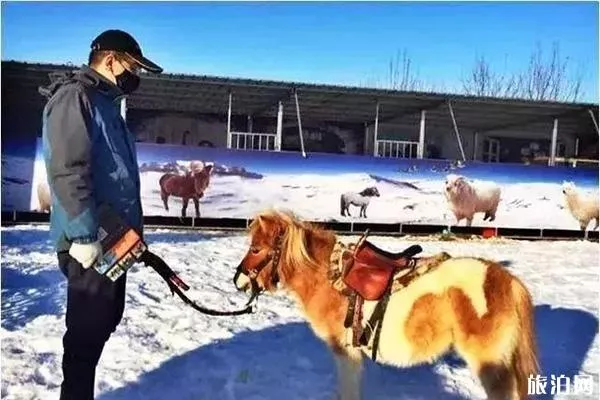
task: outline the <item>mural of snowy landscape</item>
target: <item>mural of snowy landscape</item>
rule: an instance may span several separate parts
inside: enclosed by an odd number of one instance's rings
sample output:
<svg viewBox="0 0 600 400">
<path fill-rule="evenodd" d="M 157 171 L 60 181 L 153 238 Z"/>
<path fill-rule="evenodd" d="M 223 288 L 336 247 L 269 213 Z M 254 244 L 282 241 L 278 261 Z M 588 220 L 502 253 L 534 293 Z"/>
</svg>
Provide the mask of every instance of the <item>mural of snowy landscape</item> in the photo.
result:
<svg viewBox="0 0 600 400">
<path fill-rule="evenodd" d="M 105 347 L 97 372 L 96 393 L 98 400 L 152 400 L 175 399 L 238 400 L 328 400 L 333 398 L 336 382 L 334 362 L 325 345 L 313 335 L 294 302 L 282 294 L 261 296 L 256 313 L 237 317 L 212 317 L 199 313 L 171 294 L 162 279 L 149 268 L 136 266 L 129 274 L 124 318 Z M 460 255 L 487 257 L 499 261 L 522 280 L 531 292 L 535 305 L 535 323 L 542 373 L 550 383 L 552 374 L 573 380 L 576 375 L 593 375 L 594 385 L 593 395 L 567 393 L 565 388 L 553 396 L 548 382 L 548 395 L 538 399 L 589 400 L 598 398 L 598 374 L 600 370 L 600 343 L 598 339 L 598 243 L 583 241 L 560 242 L 480 241 L 440 242 L 372 236 L 371 240 L 388 250 L 399 251 L 415 243 L 421 244 L 426 255 L 445 250 L 455 257 Z M 58 398 L 62 379 L 61 364 L 66 288 L 66 281 L 57 267 L 46 227 L 16 226 L 2 229 L 2 308 L 1 341 L 2 375 L 1 398 L 11 400 Z M 188 296 L 204 305 L 216 309 L 239 309 L 248 298 L 235 290 L 232 280 L 236 268 L 247 248 L 247 238 L 244 234 L 219 232 L 183 232 L 156 230 L 145 234 L 151 249 L 162 257 L 191 287 Z M 462 361 L 451 354 L 433 364 L 403 369 L 379 366 L 367 361 L 364 379 L 364 400 L 402 399 L 407 400 L 485 400 L 484 391 Z M 347 236 L 343 241 L 355 241 L 359 238 Z"/>
<path fill-rule="evenodd" d="M 200 201 L 200 216 L 215 218 L 250 218 L 258 212 L 270 207 L 291 209 L 302 218 L 319 221 L 428 224 L 455 224 L 456 220 L 445 197 L 445 181 L 449 174 L 461 175 L 473 182 L 483 181 L 500 186 L 501 194 L 495 221 L 483 221 L 483 213 L 474 214 L 473 226 L 490 226 L 494 227 L 579 229 L 579 224 L 568 210 L 562 188 L 563 181 L 572 181 L 581 193 L 598 196 L 598 172 L 591 169 L 508 164 L 467 163 L 436 160 L 388 159 L 358 156 L 323 154 L 310 154 L 305 159 L 298 153 L 273 153 L 138 143 L 137 147 L 141 176 L 143 209 L 145 215 L 180 216 L 182 200 L 176 197 L 169 197 L 167 212 L 161 199 L 160 178 L 166 173 L 187 174 L 191 161 L 196 160 L 212 166 L 208 185 Z M 370 197 L 365 219 L 360 216 L 358 207 L 349 205 L 350 216 L 341 216 L 340 196 L 345 192 L 358 193 L 369 187 L 376 187 L 380 197 Z M 39 209 L 39 201 L 35 187 L 46 179 L 39 143 L 28 210 Z M 186 216 L 195 216 L 193 202 L 189 201 Z M 459 225 L 466 225 L 463 219 Z"/>
<path fill-rule="evenodd" d="M 2 185 L 2 211 L 22 210 L 28 210 L 31 196 L 32 180 L 34 173 L 34 161 L 36 157 L 36 148 L 28 143 L 13 142 L 3 146 L 2 151 L 1 165 Z"/>
</svg>

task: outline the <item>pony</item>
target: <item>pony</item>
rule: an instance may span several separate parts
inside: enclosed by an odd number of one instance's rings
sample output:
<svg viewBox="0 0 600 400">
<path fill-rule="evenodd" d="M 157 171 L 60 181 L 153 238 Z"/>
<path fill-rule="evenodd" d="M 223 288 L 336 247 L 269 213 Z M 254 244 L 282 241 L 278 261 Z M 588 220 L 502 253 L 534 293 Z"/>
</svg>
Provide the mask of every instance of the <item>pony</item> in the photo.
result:
<svg viewBox="0 0 600 400">
<path fill-rule="evenodd" d="M 349 192 L 343 193 L 340 197 L 340 212 L 341 216 L 351 216 L 349 210 L 350 204 L 360 207 L 360 212 L 359 216 L 362 217 L 367 218 L 366 213 L 367 206 L 369 205 L 371 197 L 380 197 L 380 193 L 378 191 L 376 187 L 368 187 L 359 193 Z"/>
<path fill-rule="evenodd" d="M 402 289 L 391 294 L 381 320 L 376 363 L 404 367 L 433 362 L 452 347 L 478 378 L 489 399 L 525 400 L 528 393 L 528 376 L 537 374 L 539 370 L 532 298 L 524 284 L 499 263 L 491 260 L 473 257 L 450 257 L 440 262 L 435 269 L 416 278 Z M 267 210 L 257 215 L 249 226 L 250 245 L 235 272 L 233 282 L 237 290 L 252 294 L 252 299 L 261 293 L 283 290 L 295 299 L 315 335 L 327 344 L 335 359 L 339 398 L 346 400 L 360 399 L 363 356 L 374 358 L 362 344 L 356 346 L 347 340 L 344 321 L 350 302 L 349 297 L 334 287 L 330 275 L 330 258 L 337 242 L 336 234 L 312 223 L 301 221 L 290 212 Z M 377 301 L 365 301 L 362 310 L 365 317 L 374 311 Z"/>
<path fill-rule="evenodd" d="M 494 183 L 488 182 L 478 182 L 468 181 L 465 177 L 460 175 L 451 174 L 446 176 L 445 187 L 445 196 L 450 208 L 457 220 L 457 225 L 464 217 L 466 220 L 466 226 L 471 226 L 475 213 L 484 212 L 484 221 L 489 220 L 490 222 L 495 220 L 497 210 L 501 197 L 501 190 L 499 186 Z"/>
<path fill-rule="evenodd" d="M 574 183 L 572 182 L 563 181 L 562 188 L 562 192 L 564 196 L 567 207 L 572 216 L 579 222 L 581 230 L 585 231 L 590 222 L 595 220 L 594 230 L 598 229 L 600 220 L 599 203 L 598 195 L 587 196 L 578 192 Z"/>
<path fill-rule="evenodd" d="M 203 197 L 204 193 L 210 182 L 210 176 L 213 170 L 213 164 L 208 163 L 206 164 L 201 161 L 192 161 L 185 175 L 181 175 L 174 173 L 164 173 L 159 180 L 162 201 L 166 210 L 169 211 L 168 202 L 169 196 L 173 196 L 182 198 L 182 212 L 181 216 L 185 219 L 188 203 L 191 198 L 194 202 L 196 218 L 200 218 L 199 203 L 199 199 Z"/>
</svg>

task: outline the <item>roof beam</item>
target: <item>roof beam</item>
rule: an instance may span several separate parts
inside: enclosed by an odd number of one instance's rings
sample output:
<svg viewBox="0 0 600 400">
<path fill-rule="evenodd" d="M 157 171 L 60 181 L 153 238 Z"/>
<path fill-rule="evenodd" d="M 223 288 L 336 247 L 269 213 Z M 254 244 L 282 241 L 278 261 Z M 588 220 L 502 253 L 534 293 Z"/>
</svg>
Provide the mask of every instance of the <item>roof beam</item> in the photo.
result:
<svg viewBox="0 0 600 400">
<path fill-rule="evenodd" d="M 331 98 L 327 97 L 323 99 L 320 99 L 320 101 L 313 102 L 303 107 L 303 112 L 309 112 L 314 109 L 320 109 L 325 105 L 334 101 L 345 95 L 345 93 L 336 93 L 338 94 L 334 94 Z"/>
<path fill-rule="evenodd" d="M 555 118 L 562 118 L 571 116 L 575 116 L 583 112 L 582 110 L 578 110 L 572 111 L 573 110 L 565 112 L 555 115 L 546 115 L 519 122 L 514 122 L 506 124 L 493 126 L 481 127 L 477 129 L 476 128 L 477 132 L 482 133 L 497 130 L 502 130 L 515 127 L 521 127 L 528 126 L 535 123 L 544 122 L 551 120 Z"/>
<path fill-rule="evenodd" d="M 260 115 L 274 107 L 278 105 L 279 102 L 284 102 L 290 100 L 293 92 L 292 90 L 287 90 L 285 95 L 281 95 L 275 96 L 265 102 L 265 105 L 252 110 L 252 115 Z"/>
<path fill-rule="evenodd" d="M 447 102 L 444 100 L 440 100 L 424 105 L 426 106 L 416 107 L 406 109 L 400 113 L 396 114 L 383 118 L 379 118 L 379 123 L 384 123 L 399 119 L 409 115 L 413 115 L 422 111 L 423 110 L 429 111 L 430 110 L 434 110 Z M 369 123 L 367 126 L 371 125 L 373 123 Z"/>
</svg>

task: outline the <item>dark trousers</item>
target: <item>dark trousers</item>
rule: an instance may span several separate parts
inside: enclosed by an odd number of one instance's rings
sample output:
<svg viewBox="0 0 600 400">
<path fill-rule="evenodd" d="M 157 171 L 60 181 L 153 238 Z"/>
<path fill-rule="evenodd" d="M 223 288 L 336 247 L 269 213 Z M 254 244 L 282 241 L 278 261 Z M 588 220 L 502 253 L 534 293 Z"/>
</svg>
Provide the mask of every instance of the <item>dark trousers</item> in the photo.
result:
<svg viewBox="0 0 600 400">
<path fill-rule="evenodd" d="M 86 270 L 66 252 L 60 252 L 58 255 L 59 267 L 68 280 L 66 319 L 66 332 L 63 337 L 63 357 L 62 361 L 63 379 L 61 390 L 60 400 L 93 400 L 96 368 L 105 344 L 120 322 L 123 314 L 125 299 L 126 275 L 122 276 L 114 283 L 91 268 Z"/>
</svg>

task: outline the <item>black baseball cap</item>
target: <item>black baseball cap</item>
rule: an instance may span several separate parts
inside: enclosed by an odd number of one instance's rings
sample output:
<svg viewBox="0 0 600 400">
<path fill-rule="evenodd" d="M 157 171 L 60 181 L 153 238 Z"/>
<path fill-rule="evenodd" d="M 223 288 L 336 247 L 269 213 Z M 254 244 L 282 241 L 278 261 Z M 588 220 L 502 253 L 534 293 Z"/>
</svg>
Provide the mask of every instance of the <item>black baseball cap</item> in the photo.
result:
<svg viewBox="0 0 600 400">
<path fill-rule="evenodd" d="M 147 58 L 143 56 L 141 49 L 137 41 L 128 33 L 121 30 L 112 29 L 104 31 L 93 40 L 91 44 L 92 51 L 115 51 L 125 53 L 139 64 L 144 69 L 150 72 L 156 73 L 160 73 L 164 70 L 159 66 Z"/>
</svg>

